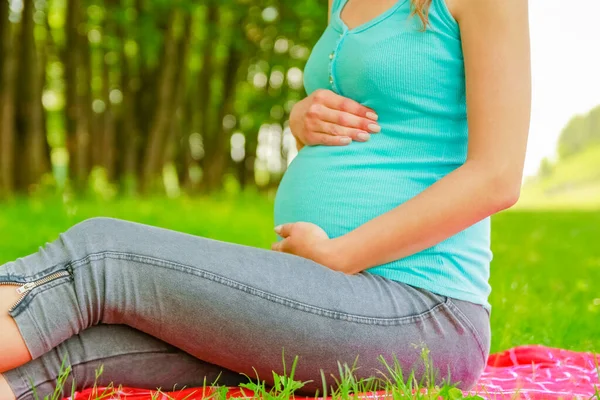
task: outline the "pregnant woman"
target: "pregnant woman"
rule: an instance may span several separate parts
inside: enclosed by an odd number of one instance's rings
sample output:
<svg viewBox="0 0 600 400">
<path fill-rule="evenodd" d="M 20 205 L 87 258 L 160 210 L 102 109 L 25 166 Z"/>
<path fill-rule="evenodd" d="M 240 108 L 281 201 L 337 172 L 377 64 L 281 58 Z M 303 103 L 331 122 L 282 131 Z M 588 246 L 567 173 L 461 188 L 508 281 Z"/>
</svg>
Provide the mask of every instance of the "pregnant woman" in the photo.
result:
<svg viewBox="0 0 600 400">
<path fill-rule="evenodd" d="M 30 399 L 34 390 L 43 397 L 53 389 L 64 357 L 72 367 L 78 390 L 93 383 L 98 366 L 105 366 L 99 383 L 164 389 L 209 383 L 221 372 L 220 384 L 236 385 L 255 375 L 270 382 L 273 370 L 282 374 L 282 349 L 289 369 L 294 356 L 300 356 L 295 378 L 309 382 L 301 393 L 310 395 L 322 387 L 321 371 L 331 385 L 339 363 L 358 364 L 357 377 L 375 376 L 383 367 L 379 355 L 391 364 L 395 355 L 404 371 L 422 375 L 421 349 L 427 347 L 439 380 L 448 378 L 465 390 L 473 387 L 483 369 L 490 349 L 489 303 L 490 215 L 513 205 L 518 198 L 529 126 L 530 80 L 528 9 L 526 0 L 334 0 L 330 2 L 330 22 L 313 51 L 306 67 L 305 82 L 309 96 L 294 107 L 290 123 L 301 148 L 282 180 L 275 203 L 275 217 L 279 239 L 269 250 L 228 243 L 115 219 L 93 218 L 74 226 L 37 252 L 0 267 L 0 399 Z"/>
</svg>

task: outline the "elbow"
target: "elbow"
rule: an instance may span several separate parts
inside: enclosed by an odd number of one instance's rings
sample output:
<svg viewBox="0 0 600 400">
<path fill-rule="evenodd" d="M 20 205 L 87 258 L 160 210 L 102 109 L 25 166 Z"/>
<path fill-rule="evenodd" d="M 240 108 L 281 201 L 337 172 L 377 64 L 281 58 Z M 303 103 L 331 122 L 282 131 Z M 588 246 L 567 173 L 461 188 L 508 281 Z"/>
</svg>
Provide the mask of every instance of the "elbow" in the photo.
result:
<svg viewBox="0 0 600 400">
<path fill-rule="evenodd" d="M 492 208 L 494 213 L 502 211 L 511 208 L 518 202 L 521 193 L 522 175 L 521 173 L 516 173 L 507 169 L 498 169 L 489 175 L 486 186 Z"/>
<path fill-rule="evenodd" d="M 514 206 L 520 198 L 522 181 L 522 169 L 516 168 L 510 165 L 502 165 L 502 163 L 495 163 L 476 161 L 468 161 L 465 165 L 471 172 L 471 176 L 476 178 L 479 183 L 478 191 L 480 194 L 480 198 L 484 203 L 490 215 L 505 210 Z"/>
<path fill-rule="evenodd" d="M 497 212 L 505 210 L 510 208 L 514 206 L 518 201 L 520 197 L 520 184 L 518 188 L 511 187 L 504 191 L 503 194 L 498 194 L 496 204 Z"/>
</svg>

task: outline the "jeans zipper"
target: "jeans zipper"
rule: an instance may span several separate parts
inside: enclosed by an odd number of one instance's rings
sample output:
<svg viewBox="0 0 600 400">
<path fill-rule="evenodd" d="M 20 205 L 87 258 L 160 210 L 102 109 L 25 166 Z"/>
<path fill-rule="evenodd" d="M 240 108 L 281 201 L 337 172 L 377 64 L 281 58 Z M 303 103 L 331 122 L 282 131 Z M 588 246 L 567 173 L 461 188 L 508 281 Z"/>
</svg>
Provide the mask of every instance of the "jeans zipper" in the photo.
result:
<svg viewBox="0 0 600 400">
<path fill-rule="evenodd" d="M 51 282 L 55 280 L 71 276 L 71 273 L 67 270 L 57 272 L 35 281 L 27 283 L 4 282 L 0 282 L 0 286 L 17 286 L 16 292 L 21 295 L 20 297 L 13 305 L 8 311 L 11 312 L 22 302 L 29 292 L 38 287 L 42 286 Z"/>
</svg>

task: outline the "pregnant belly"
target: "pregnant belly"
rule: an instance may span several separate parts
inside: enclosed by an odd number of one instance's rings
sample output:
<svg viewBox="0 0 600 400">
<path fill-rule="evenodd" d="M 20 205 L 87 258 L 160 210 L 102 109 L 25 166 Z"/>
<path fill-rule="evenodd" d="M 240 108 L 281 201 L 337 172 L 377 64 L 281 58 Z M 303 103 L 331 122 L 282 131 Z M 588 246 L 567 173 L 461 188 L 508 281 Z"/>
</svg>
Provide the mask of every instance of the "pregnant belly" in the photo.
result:
<svg viewBox="0 0 600 400">
<path fill-rule="evenodd" d="M 427 168 L 416 162 L 408 163 L 394 155 L 377 152 L 363 143 L 358 143 L 343 147 L 333 147 L 319 146 L 303 148 L 291 163 L 283 177 L 277 192 L 274 210 L 275 225 L 301 221 L 314 223 L 324 229 L 331 238 L 341 236 L 374 218 L 398 206 L 424 190 L 447 172 L 429 164 Z"/>
</svg>

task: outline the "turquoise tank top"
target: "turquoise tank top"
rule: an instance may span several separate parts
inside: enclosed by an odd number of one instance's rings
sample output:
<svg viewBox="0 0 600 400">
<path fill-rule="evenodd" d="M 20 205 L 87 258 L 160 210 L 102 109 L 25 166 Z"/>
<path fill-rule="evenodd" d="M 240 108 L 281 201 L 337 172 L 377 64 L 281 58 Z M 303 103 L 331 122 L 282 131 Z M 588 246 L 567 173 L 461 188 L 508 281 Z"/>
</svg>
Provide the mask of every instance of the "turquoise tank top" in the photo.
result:
<svg viewBox="0 0 600 400">
<path fill-rule="evenodd" d="M 346 146 L 305 146 L 291 162 L 282 179 L 275 198 L 274 216 L 276 225 L 301 221 L 314 223 L 324 229 L 331 238 L 339 237 L 414 197 L 466 162 L 468 135 L 464 63 L 459 28 L 443 0 L 433 0 L 429 14 L 430 24 L 424 32 L 418 17 L 410 17 L 411 1 L 400 0 L 378 17 L 353 29 L 349 29 L 339 16 L 347 0 L 334 0 L 330 23 L 313 49 L 305 68 L 304 81 L 307 94 L 319 89 L 329 89 L 375 110 L 382 130 L 365 142 L 354 142 Z M 490 248 L 490 219 L 487 218 L 434 246 L 411 256 L 371 268 L 365 271 L 442 295 L 483 305 L 489 309 L 489 267 L 492 256 Z"/>
</svg>

